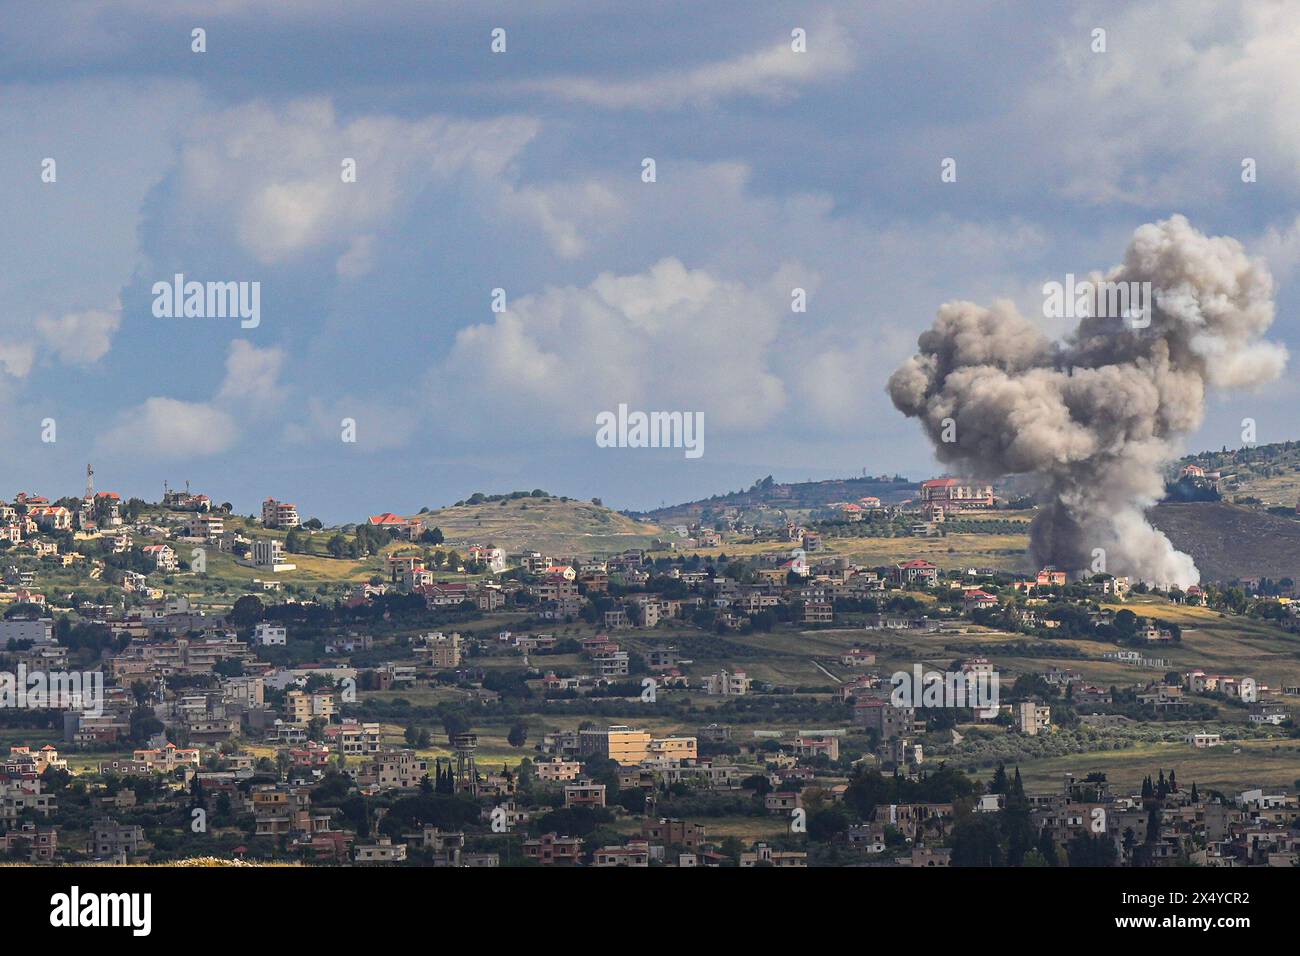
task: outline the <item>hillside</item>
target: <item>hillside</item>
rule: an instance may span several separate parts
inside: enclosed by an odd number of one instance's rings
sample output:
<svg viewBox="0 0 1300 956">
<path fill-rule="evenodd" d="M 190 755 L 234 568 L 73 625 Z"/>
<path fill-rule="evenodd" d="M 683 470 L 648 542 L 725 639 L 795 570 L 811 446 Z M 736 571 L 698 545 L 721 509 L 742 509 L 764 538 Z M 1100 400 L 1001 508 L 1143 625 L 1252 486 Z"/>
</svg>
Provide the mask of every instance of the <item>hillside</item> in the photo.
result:
<svg viewBox="0 0 1300 956">
<path fill-rule="evenodd" d="M 1163 503 L 1147 514 L 1153 524 L 1168 535 L 1175 546 L 1193 557 L 1205 580 L 1229 580 L 1250 577 L 1291 578 L 1300 580 L 1300 522 L 1225 503 Z"/>
<path fill-rule="evenodd" d="M 646 547 L 661 529 L 655 524 L 640 522 L 592 502 L 547 496 L 464 503 L 416 515 L 428 527 L 439 527 L 448 546 L 459 547 L 478 544 L 501 547 L 508 552 L 529 549 L 566 555 L 611 553 L 630 548 Z"/>
<path fill-rule="evenodd" d="M 762 511 L 797 511 L 824 507 L 835 502 L 852 502 L 867 496 L 879 497 L 883 503 L 895 503 L 914 497 L 920 486 L 896 475 L 788 483 L 776 482 L 769 476 L 756 482 L 747 490 L 727 493 L 646 512 L 644 516 L 661 525 L 706 521 L 728 509 L 738 510 L 749 520 L 760 520 Z"/>
<path fill-rule="evenodd" d="M 1238 449 L 1223 449 L 1217 452 L 1202 452 L 1184 457 L 1177 463 L 1179 467 L 1190 464 L 1198 465 L 1208 472 L 1219 472 L 1224 476 L 1219 488 L 1225 499 L 1255 498 L 1265 506 L 1294 508 L 1300 498 L 1300 442 L 1289 441 Z"/>
</svg>

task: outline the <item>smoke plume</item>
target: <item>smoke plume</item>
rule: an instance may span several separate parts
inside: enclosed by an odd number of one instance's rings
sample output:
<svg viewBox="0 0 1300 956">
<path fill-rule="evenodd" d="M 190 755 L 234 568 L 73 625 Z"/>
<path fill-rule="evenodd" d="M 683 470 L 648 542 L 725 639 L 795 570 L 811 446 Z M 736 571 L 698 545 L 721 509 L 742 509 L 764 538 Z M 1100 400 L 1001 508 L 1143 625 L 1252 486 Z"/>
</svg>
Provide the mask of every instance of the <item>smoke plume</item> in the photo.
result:
<svg viewBox="0 0 1300 956">
<path fill-rule="evenodd" d="M 1144 512 L 1164 494 L 1164 466 L 1176 456 L 1175 441 L 1202 424 L 1207 387 L 1229 389 L 1260 385 L 1279 376 L 1288 357 L 1284 346 L 1261 339 L 1274 317 L 1272 277 L 1261 261 L 1249 259 L 1236 239 L 1201 235 L 1180 215 L 1136 229 L 1121 266 L 1085 277 L 1090 283 L 1150 283 L 1151 305 L 1140 319 L 1119 317 L 1099 290 L 1080 299 L 1075 314 L 1086 315 L 1063 341 L 1051 341 L 1006 300 L 987 308 L 963 301 L 943 305 L 933 326 L 918 338 L 918 351 L 891 376 L 887 389 L 897 409 L 921 421 L 941 461 L 972 477 L 1031 476 L 1042 506 L 1030 530 L 1034 560 L 1070 571 L 1090 571 L 1097 565 L 1094 549 L 1104 549 L 1104 570 L 1161 585 L 1189 586 L 1200 581 L 1194 562 L 1147 522 Z"/>
</svg>

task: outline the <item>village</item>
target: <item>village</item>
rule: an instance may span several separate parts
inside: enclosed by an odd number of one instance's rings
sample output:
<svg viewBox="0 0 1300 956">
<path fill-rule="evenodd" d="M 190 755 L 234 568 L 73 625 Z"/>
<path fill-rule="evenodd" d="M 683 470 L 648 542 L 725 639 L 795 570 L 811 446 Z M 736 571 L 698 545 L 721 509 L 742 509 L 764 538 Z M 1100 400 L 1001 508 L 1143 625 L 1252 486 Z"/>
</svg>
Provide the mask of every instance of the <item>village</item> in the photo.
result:
<svg viewBox="0 0 1300 956">
<path fill-rule="evenodd" d="M 1300 610 L 1290 579 L 1235 581 L 1159 591 L 1106 572 L 1077 577 L 1049 566 L 1030 573 L 916 556 L 916 541 L 944 540 L 945 528 L 1009 519 L 1011 505 L 990 485 L 939 477 L 897 503 L 872 496 L 754 524 L 724 510 L 714 520 L 654 529 L 646 546 L 569 554 L 447 538 L 433 513 L 405 517 L 389 512 L 333 529 L 270 496 L 247 518 L 204 494 L 168 489 L 156 504 L 96 490 L 91 467 L 83 497 L 55 499 L 21 493 L 0 507 L 0 742 L 0 854 L 25 863 L 156 863 L 192 858 L 327 865 L 477 867 L 538 866 L 1295 866 L 1300 848 L 1300 744 L 1295 731 L 1300 675 L 1284 654 L 1242 656 L 1198 640 L 1220 628 L 1258 642 L 1300 632 Z M 907 532 L 888 539 L 893 560 L 867 566 L 836 551 L 845 527 L 880 520 Z M 17 705 L 12 691 L 28 676 L 95 673 L 96 700 L 84 690 Z M 466 508 L 538 507 L 556 497 L 538 491 L 467 499 Z M 992 687 L 992 700 L 952 698 L 952 686 Z M 918 674 L 918 699 L 899 699 L 901 677 Z"/>
</svg>

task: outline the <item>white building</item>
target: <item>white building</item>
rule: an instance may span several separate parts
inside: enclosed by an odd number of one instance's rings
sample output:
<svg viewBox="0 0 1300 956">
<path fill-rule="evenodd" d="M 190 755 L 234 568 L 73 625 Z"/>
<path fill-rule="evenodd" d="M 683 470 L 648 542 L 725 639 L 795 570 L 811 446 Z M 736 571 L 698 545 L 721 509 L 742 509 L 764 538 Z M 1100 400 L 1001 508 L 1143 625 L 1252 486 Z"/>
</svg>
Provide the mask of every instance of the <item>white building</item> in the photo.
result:
<svg viewBox="0 0 1300 956">
<path fill-rule="evenodd" d="M 179 564 L 176 553 L 173 549 L 164 544 L 145 546 L 142 550 L 145 558 L 151 560 L 158 571 L 169 572 L 178 570 Z"/>
<path fill-rule="evenodd" d="M 255 643 L 265 646 L 284 646 L 287 642 L 287 629 L 283 626 L 276 625 L 265 622 L 256 624 L 255 633 Z"/>
<path fill-rule="evenodd" d="M 704 681 L 704 686 L 707 694 L 713 696 L 743 696 L 747 694 L 750 688 L 751 682 L 744 671 L 728 672 L 724 669 L 715 674 L 707 676 Z"/>
<path fill-rule="evenodd" d="M 251 556 L 253 565 L 259 568 L 272 570 L 274 572 L 293 570 L 297 566 L 293 564 L 284 562 L 284 545 L 279 539 L 255 539 L 252 546 Z"/>
</svg>

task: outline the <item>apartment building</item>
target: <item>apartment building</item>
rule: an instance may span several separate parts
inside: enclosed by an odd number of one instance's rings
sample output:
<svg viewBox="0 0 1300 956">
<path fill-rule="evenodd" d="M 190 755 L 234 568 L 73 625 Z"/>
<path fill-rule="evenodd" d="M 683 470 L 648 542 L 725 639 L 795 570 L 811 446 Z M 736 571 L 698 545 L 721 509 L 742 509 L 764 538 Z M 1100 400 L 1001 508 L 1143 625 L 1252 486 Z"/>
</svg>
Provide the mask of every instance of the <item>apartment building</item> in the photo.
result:
<svg viewBox="0 0 1300 956">
<path fill-rule="evenodd" d="M 745 671 L 737 670 L 731 673 L 724 669 L 715 674 L 709 675 L 704 679 L 704 689 L 709 696 L 745 696 L 749 691 L 752 684 Z"/>
<path fill-rule="evenodd" d="M 582 765 L 578 761 L 566 760 L 560 757 L 554 757 L 549 759 L 538 759 L 533 766 L 535 776 L 539 782 L 546 783 L 567 782 L 576 780 L 581 773 Z"/>
<path fill-rule="evenodd" d="M 334 694 L 329 691 L 309 693 L 299 690 L 291 690 L 286 695 L 287 718 L 296 724 L 306 724 L 315 719 L 322 719 L 328 722 L 335 716 L 337 712 Z"/>
<path fill-rule="evenodd" d="M 352 721 L 339 724 L 332 724 L 325 728 L 326 742 L 330 744 L 347 756 L 379 753 L 381 749 L 381 725 L 377 722 L 360 723 Z"/>
<path fill-rule="evenodd" d="M 425 636 L 425 646 L 430 658 L 430 666 L 436 670 L 454 669 L 460 666 L 461 660 L 461 637 L 459 633 L 444 634 L 440 632 L 435 632 Z"/>
<path fill-rule="evenodd" d="M 428 761 L 419 757 L 414 750 L 402 750 L 382 755 L 374 762 L 373 772 L 379 787 L 383 789 L 394 788 L 402 788 L 407 789 L 417 787 L 428 774 Z"/>
<path fill-rule="evenodd" d="M 262 522 L 265 527 L 283 529 L 298 527 L 301 523 L 295 504 L 277 501 L 272 498 L 266 498 L 262 506 Z"/>
<path fill-rule="evenodd" d="M 624 725 L 616 725 L 604 730 L 589 729 L 579 731 L 579 753 L 583 756 L 596 754 L 624 765 L 637 765 L 647 758 L 652 738 L 648 732 L 634 729 Z"/>
<path fill-rule="evenodd" d="M 281 625 L 277 625 L 266 622 L 260 622 L 255 626 L 254 639 L 255 643 L 262 646 L 285 646 L 287 642 L 287 628 Z"/>
</svg>

